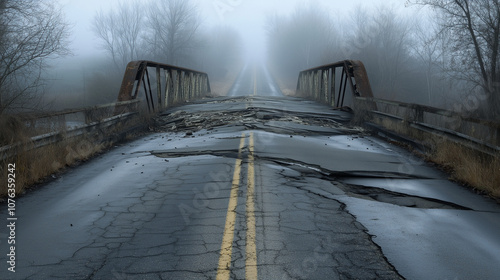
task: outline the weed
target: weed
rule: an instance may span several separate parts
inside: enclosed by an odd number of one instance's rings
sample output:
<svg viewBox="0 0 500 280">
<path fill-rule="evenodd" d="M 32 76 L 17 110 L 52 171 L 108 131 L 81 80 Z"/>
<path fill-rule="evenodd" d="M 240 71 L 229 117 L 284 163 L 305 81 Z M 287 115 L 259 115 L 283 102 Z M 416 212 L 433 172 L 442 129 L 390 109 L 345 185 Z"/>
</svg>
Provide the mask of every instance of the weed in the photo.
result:
<svg viewBox="0 0 500 280">
<path fill-rule="evenodd" d="M 13 158 L 7 159 L 0 163 L 0 182 L 7 182 L 7 174 L 6 170 L 8 163 L 16 163 L 16 193 L 20 194 L 24 193 L 27 188 L 43 181 L 50 176 L 78 162 L 87 160 L 110 146 L 112 142 L 130 138 L 130 134 L 126 133 L 131 127 L 140 126 L 146 127 L 151 124 L 151 117 L 147 114 L 142 114 L 130 120 L 116 124 L 113 129 L 107 128 L 103 130 L 77 137 L 64 139 L 63 141 L 35 148 L 33 142 L 25 141 L 19 146 Z M 7 192 L 6 184 L 0 184 L 0 197 L 4 197 Z"/>
<path fill-rule="evenodd" d="M 16 194 L 22 194 L 30 186 L 41 182 L 45 178 L 60 171 L 66 167 L 74 164 L 78 161 L 85 161 L 97 153 L 103 150 L 107 145 L 103 143 L 97 143 L 87 138 L 74 139 L 68 140 L 49 145 L 36 149 L 31 149 L 32 142 L 24 144 L 23 150 L 18 152 L 14 158 L 5 161 L 1 163 L 0 172 L 1 170 L 0 180 L 7 181 L 5 169 L 8 163 L 16 163 Z M 5 195 L 7 190 L 5 183 L 0 186 L 0 197 Z"/>
<path fill-rule="evenodd" d="M 25 128 L 20 118 L 14 116 L 4 115 L 0 115 L 0 127 L 1 131 L 0 136 L 0 146 L 7 145 L 27 140 Z"/>
<path fill-rule="evenodd" d="M 495 157 L 489 155 L 485 155 L 459 144 L 445 140 L 438 143 L 429 156 L 430 160 L 449 170 L 453 179 L 470 186 L 479 191 L 490 195 L 496 198 L 500 198 L 500 154 Z"/>
<path fill-rule="evenodd" d="M 375 122 L 394 132 L 401 135 L 405 135 L 413 139 L 422 141 L 429 150 L 426 155 L 423 155 L 427 160 L 437 164 L 450 174 L 452 180 L 454 180 L 497 199 L 500 199 L 500 154 L 496 156 L 492 156 L 478 151 L 471 148 L 449 140 L 443 137 L 424 132 L 409 126 L 408 123 L 399 121 L 392 121 L 384 118 L 380 119 L 376 118 Z"/>
</svg>

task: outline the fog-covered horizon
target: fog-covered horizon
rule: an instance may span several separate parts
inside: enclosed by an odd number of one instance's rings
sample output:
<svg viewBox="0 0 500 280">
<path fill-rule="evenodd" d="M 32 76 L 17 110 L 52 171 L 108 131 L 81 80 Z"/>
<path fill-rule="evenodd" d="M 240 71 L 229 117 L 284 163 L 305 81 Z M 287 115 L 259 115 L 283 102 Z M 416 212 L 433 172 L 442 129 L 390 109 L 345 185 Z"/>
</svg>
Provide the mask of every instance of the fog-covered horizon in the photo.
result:
<svg viewBox="0 0 500 280">
<path fill-rule="evenodd" d="M 265 54 L 266 19 L 275 14 L 283 16 L 289 15 L 301 7 L 312 5 L 327 9 L 328 13 L 337 21 L 348 21 L 350 16 L 358 8 L 365 8 L 370 9 L 381 6 L 389 7 L 403 13 L 415 12 L 415 9 L 405 8 L 405 0 L 355 0 L 351 1 L 331 0 L 260 0 L 253 1 L 245 0 L 192 0 L 200 12 L 202 25 L 201 29 L 208 29 L 215 26 L 227 26 L 233 28 L 241 34 L 244 42 L 245 53 L 253 57 Z M 99 46 L 99 40 L 92 31 L 92 22 L 97 12 L 102 11 L 106 12 L 112 10 L 121 2 L 131 2 L 131 0 L 59 0 L 67 19 L 71 26 L 71 43 L 70 47 L 73 53 L 73 58 L 81 57 L 102 56 L 106 55 Z"/>
<path fill-rule="evenodd" d="M 382 1 L 298 0 L 253 1 L 241 0 L 192 0 L 187 2 L 194 6 L 198 25 L 196 29 L 197 35 L 203 42 L 197 46 L 201 50 L 188 52 L 191 59 L 170 60 L 161 54 L 152 54 L 163 46 L 151 47 L 152 33 L 148 33 L 140 39 L 142 48 L 154 48 L 147 51 L 124 57 L 113 70 L 114 75 L 110 76 L 108 68 L 112 63 L 109 51 L 103 49 L 103 39 L 98 36 L 93 28 L 98 12 L 105 17 L 122 13 L 120 4 L 129 3 L 133 13 L 142 13 L 141 29 L 151 29 L 149 19 L 152 15 L 148 5 L 155 1 L 114 0 L 100 1 L 59 0 L 67 21 L 71 24 L 70 47 L 72 55 L 54 61 L 52 71 L 54 89 L 49 93 L 62 92 L 67 96 L 82 95 L 78 92 L 88 92 L 90 87 L 92 95 L 100 96 L 117 90 L 126 61 L 147 59 L 208 72 L 212 81 L 221 79 L 229 84 L 243 64 L 259 62 L 274 65 L 274 76 L 282 80 L 281 85 L 292 91 L 298 71 L 315 66 L 347 59 L 364 59 L 365 50 L 359 47 L 372 39 L 363 26 L 371 24 L 373 15 L 385 13 L 400 18 L 413 18 L 421 9 L 407 6 L 403 0 Z M 215 33 L 227 33 L 225 41 L 213 42 Z M 369 72 L 378 72 L 377 65 L 368 61 Z M 381 88 L 378 84 L 386 82 L 373 75 L 375 88 Z M 310 49 L 305 53 L 299 50 L 304 47 Z M 279 58 L 287 52 L 288 58 Z M 358 16 L 367 17 L 359 22 Z M 295 30 L 293 24 L 302 26 Z M 114 96 L 109 95 L 108 102 Z M 52 98 L 59 101 L 61 97 Z M 227 46 L 234 43 L 232 47 Z"/>
<path fill-rule="evenodd" d="M 500 116 L 496 104 L 500 102 L 497 86 L 500 82 L 497 66 L 500 62 L 498 46 L 499 37 L 492 20 L 500 17 L 490 6 L 500 4 L 495 0 L 467 2 L 473 7 L 467 13 L 458 3 L 427 0 L 358 0 L 352 1 L 330 0 L 255 0 L 172 0 L 166 1 L 142 0 L 60 0 L 51 3 L 26 0 L 19 0 L 16 5 L 34 7 L 33 13 L 17 13 L 12 9 L 8 15 L 22 22 L 36 20 L 54 27 L 54 33 L 44 33 L 44 25 L 30 27 L 29 32 L 50 36 L 30 37 L 41 40 L 27 44 L 14 36 L 9 37 L 5 45 L 10 47 L 6 56 L 15 57 L 18 52 L 16 46 L 25 47 L 25 59 L 31 56 L 29 45 L 53 46 L 48 55 L 44 53 L 10 78 L 9 83 L 3 83 L 4 99 L 19 103 L 20 108 L 30 107 L 31 98 L 39 99 L 44 95 L 57 102 L 69 97 L 75 105 L 89 105 L 114 101 L 126 64 L 133 60 L 149 60 L 207 72 L 212 82 L 231 84 L 245 63 L 254 62 L 264 63 L 285 90 L 294 91 L 298 73 L 302 70 L 347 59 L 360 60 L 365 64 L 375 97 L 447 108 L 465 106 L 472 96 L 487 96 L 487 98 L 473 98 L 475 110 L 480 115 L 487 116 L 491 110 Z M 17 27 L 8 20 L 1 24 L 14 35 Z"/>
</svg>

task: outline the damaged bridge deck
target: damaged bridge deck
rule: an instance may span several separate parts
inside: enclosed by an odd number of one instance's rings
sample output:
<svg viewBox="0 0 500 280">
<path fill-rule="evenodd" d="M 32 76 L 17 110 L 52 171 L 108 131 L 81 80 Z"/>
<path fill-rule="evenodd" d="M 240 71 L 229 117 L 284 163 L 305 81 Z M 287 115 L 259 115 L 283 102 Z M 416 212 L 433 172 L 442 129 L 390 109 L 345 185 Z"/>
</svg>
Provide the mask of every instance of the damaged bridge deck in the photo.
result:
<svg viewBox="0 0 500 280">
<path fill-rule="evenodd" d="M 500 208 L 493 202 L 447 180 L 446 175 L 406 151 L 372 136 L 362 128 L 350 125 L 352 114 L 310 101 L 288 97 L 242 96 L 208 99 L 172 108 L 157 117 L 152 133 L 113 150 L 63 175 L 46 187 L 28 194 L 18 202 L 18 276 L 24 279 L 230 279 L 493 279 L 498 275 L 500 243 Z"/>
</svg>

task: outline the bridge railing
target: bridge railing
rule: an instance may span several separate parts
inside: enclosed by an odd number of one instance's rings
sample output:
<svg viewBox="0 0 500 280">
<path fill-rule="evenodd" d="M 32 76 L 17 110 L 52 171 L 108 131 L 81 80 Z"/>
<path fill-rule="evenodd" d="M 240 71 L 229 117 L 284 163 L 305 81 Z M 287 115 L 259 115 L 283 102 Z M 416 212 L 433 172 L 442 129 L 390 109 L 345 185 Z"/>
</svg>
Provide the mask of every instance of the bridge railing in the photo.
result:
<svg viewBox="0 0 500 280">
<path fill-rule="evenodd" d="M 149 112 L 156 112 L 174 104 L 203 97 L 211 91 L 208 76 L 206 73 L 151 61 L 132 61 L 127 66 L 122 82 L 118 97 L 118 101 L 125 101 L 134 100 L 140 97 L 141 90 L 144 94 Z M 149 73 L 155 73 L 154 75 Z"/>
<path fill-rule="evenodd" d="M 359 119 L 407 134 L 411 137 L 421 138 L 421 142 L 429 142 L 429 133 L 435 136 L 454 141 L 491 155 L 497 155 L 500 151 L 500 123 L 466 116 L 460 113 L 433 107 L 374 98 L 366 70 L 361 61 L 346 60 L 301 71 L 298 78 L 297 87 L 297 95 L 324 103 L 337 108 L 343 107 L 346 98 L 351 98 L 350 103 L 357 119 Z M 345 95 L 348 88 L 351 95 Z"/>
<path fill-rule="evenodd" d="M 129 100 L 131 101 L 116 102 L 88 107 L 71 109 L 52 112 L 32 113 L 16 115 L 25 125 L 31 132 L 37 134 L 65 130 L 83 126 L 96 122 L 100 122 L 108 118 L 113 117 L 116 110 L 120 110 L 130 112 L 137 112 L 140 100 Z"/>
<path fill-rule="evenodd" d="M 118 96 L 118 102 L 84 108 L 37 114 L 26 114 L 14 116 L 23 122 L 23 140 L 13 144 L 0 144 L 0 160 L 16 154 L 19 149 L 33 149 L 56 143 L 66 139 L 88 134 L 97 131 L 105 132 L 102 130 L 114 131 L 110 127 L 118 127 L 123 121 L 127 121 L 145 110 L 145 106 L 151 114 L 174 104 L 202 97 L 210 92 L 209 76 L 205 73 L 193 70 L 150 61 L 132 61 L 127 65 Z"/>
<path fill-rule="evenodd" d="M 435 136 L 442 137 L 491 155 L 497 155 L 500 151 L 500 123 L 489 120 L 474 118 L 452 111 L 423 105 L 406 103 L 374 98 L 366 98 L 358 97 L 356 102 L 361 103 L 376 104 L 378 109 L 369 111 L 371 122 L 387 127 L 396 128 L 397 131 L 397 126 L 415 129 L 420 132 L 425 132 L 419 137 L 414 133 L 412 136 L 422 139 L 416 139 L 426 143 L 430 140 L 425 135 L 430 133 Z"/>
<path fill-rule="evenodd" d="M 73 109 L 51 112 L 40 113 L 20 114 L 13 116 L 22 123 L 21 133 L 25 139 L 16 143 L 8 144 L 0 143 L 0 160 L 14 156 L 20 150 L 34 149 L 59 142 L 66 139 L 72 138 L 102 130 L 110 131 L 110 128 L 120 123 L 127 121 L 138 114 L 138 108 L 141 100 L 125 101 L 99 105 L 91 107 Z M 118 110 L 127 112 L 117 115 L 114 113 Z"/>
<path fill-rule="evenodd" d="M 361 61 L 346 60 L 301 71 L 299 74 L 297 85 L 297 91 L 298 95 L 315 100 L 319 102 L 324 103 L 337 108 L 343 107 L 346 97 L 347 88 L 352 95 L 346 98 L 358 97 L 373 97 L 372 91 L 364 65 Z"/>
</svg>

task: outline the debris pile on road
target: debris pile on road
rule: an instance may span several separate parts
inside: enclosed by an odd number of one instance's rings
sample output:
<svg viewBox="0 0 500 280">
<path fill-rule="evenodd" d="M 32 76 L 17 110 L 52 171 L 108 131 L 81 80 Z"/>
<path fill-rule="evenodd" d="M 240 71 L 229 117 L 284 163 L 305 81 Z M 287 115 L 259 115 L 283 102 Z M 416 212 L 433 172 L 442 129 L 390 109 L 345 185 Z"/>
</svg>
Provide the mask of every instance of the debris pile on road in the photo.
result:
<svg viewBox="0 0 500 280">
<path fill-rule="evenodd" d="M 324 115 L 312 113 L 302 113 L 290 111 L 264 108 L 249 107 L 243 110 L 203 111 L 196 110 L 191 112 L 180 110 L 158 116 L 155 120 L 155 130 L 160 131 L 187 131 L 191 134 L 202 129 L 211 130 L 216 127 L 225 126 L 245 126 L 250 129 L 255 128 L 270 128 L 275 129 L 288 124 L 297 125 L 304 128 L 308 126 L 326 128 L 332 128 L 336 130 L 354 134 L 358 134 L 364 131 L 362 128 L 349 126 L 349 120 L 329 115 Z"/>
</svg>

